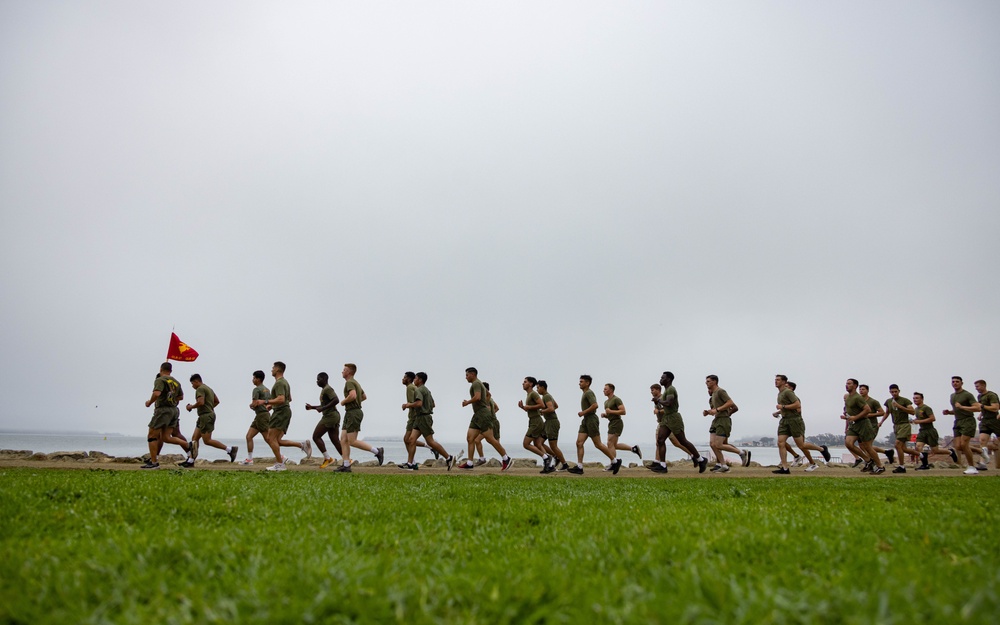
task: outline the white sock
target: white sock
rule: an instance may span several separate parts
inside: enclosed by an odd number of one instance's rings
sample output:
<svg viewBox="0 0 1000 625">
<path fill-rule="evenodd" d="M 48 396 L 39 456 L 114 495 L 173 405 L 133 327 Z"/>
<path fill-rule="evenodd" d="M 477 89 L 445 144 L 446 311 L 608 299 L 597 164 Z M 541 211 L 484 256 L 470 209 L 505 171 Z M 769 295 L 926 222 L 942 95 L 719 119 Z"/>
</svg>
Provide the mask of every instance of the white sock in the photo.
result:
<svg viewBox="0 0 1000 625">
<path fill-rule="evenodd" d="M 378 452 L 378 448 L 373 448 L 371 451 L 372 454 L 376 456 L 377 456 Z"/>
<path fill-rule="evenodd" d="M 328 452 L 323 452 L 323 456 L 325 460 L 330 460 L 331 458 Z"/>
<path fill-rule="evenodd" d="M 579 462 L 575 465 L 579 468 L 583 468 L 581 462 L 580 464 Z"/>
<path fill-rule="evenodd" d="M 226 446 L 225 451 L 227 454 L 230 453 L 231 453 L 231 448 L 230 446 Z"/>
<path fill-rule="evenodd" d="M 349 461 L 345 459 L 343 462 L 343 466 L 348 467 L 350 466 L 350 461 Z"/>
<path fill-rule="evenodd" d="M 542 457 L 543 461 L 547 461 L 549 459 L 549 455 L 546 453 L 542 455 Z"/>
</svg>

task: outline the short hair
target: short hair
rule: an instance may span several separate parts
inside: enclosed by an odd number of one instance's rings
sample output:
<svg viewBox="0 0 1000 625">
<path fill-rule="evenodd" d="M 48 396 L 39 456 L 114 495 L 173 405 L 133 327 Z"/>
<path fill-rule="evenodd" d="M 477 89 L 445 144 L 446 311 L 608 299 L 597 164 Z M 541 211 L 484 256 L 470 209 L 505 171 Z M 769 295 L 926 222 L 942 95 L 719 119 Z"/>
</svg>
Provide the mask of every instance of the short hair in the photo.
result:
<svg viewBox="0 0 1000 625">
<path fill-rule="evenodd" d="M 489 382 L 483 382 L 483 384 L 484 388 L 488 391 L 490 390 L 490 386 Z"/>
<path fill-rule="evenodd" d="M 524 379 L 529 382 L 532 386 L 535 386 L 538 382 L 536 378 L 530 376 L 526 376 Z"/>
<path fill-rule="evenodd" d="M 796 390 L 797 386 L 798 385 L 794 382 L 790 381 L 787 382 L 788 385 L 793 391 Z"/>
<path fill-rule="evenodd" d="M 163 362 L 160 367 L 160 371 L 163 371 L 168 373 L 172 372 L 172 367 L 171 363 L 167 362 Z"/>
<path fill-rule="evenodd" d="M 858 380 L 853 378 L 849 378 L 848 381 L 853 383 L 856 386 L 860 385 Z"/>
<path fill-rule="evenodd" d="M 584 374 L 580 376 L 581 381 L 582 380 L 586 380 L 588 383 L 592 383 L 592 378 L 590 375 Z"/>
<path fill-rule="evenodd" d="M 780 379 L 784 382 L 787 383 L 788 379 L 786 375 L 780 374 L 776 374 L 776 376 L 775 377 Z"/>
<path fill-rule="evenodd" d="M 474 367 L 469 367 L 467 368 L 466 368 L 465 372 L 468 373 L 478 374 L 478 370 Z"/>
<path fill-rule="evenodd" d="M 860 384 L 858 389 L 863 388 L 867 390 L 870 390 L 868 385 L 866 384 Z"/>
<path fill-rule="evenodd" d="M 416 376 L 414 372 L 410 371 L 406 371 L 404 374 L 404 379 L 414 380 Z"/>
<path fill-rule="evenodd" d="M 675 377 L 673 373 L 669 371 L 664 371 L 661 377 L 668 377 L 671 381 L 675 379 Z"/>
<path fill-rule="evenodd" d="M 263 371 L 261 370 L 257 370 L 253 372 L 253 378 L 256 379 L 263 380 L 265 379 L 265 375 Z"/>
<path fill-rule="evenodd" d="M 897 384 L 893 383 L 894 384 L 890 384 L 888 388 L 889 388 L 890 391 L 894 389 L 899 390 L 899 386 Z"/>
<path fill-rule="evenodd" d="M 606 386 L 611 387 L 609 388 L 613 391 L 615 391 L 615 385 L 612 383 L 606 383 Z"/>
<path fill-rule="evenodd" d="M 963 382 L 963 380 L 961 376 L 952 376 L 951 380 L 958 380 L 959 382 Z"/>
<path fill-rule="evenodd" d="M 272 364 L 281 372 L 284 373 L 286 369 L 286 364 L 280 361 L 277 361 Z"/>
<path fill-rule="evenodd" d="M 917 396 L 919 395 L 922 400 L 924 397 L 923 393 L 916 391 L 912 394 L 915 396 Z"/>
<path fill-rule="evenodd" d="M 357 368 L 356 364 L 352 363 L 345 363 L 345 367 L 350 371 L 351 375 L 352 375 L 356 374 L 357 370 Z"/>
<path fill-rule="evenodd" d="M 536 386 L 540 387 L 547 390 L 547 382 L 544 380 L 539 380 L 536 382 Z"/>
<path fill-rule="evenodd" d="M 985 385 L 987 384 L 985 380 L 981 379 L 975 381 L 975 384 L 981 384 Z"/>
<path fill-rule="evenodd" d="M 197 381 L 201 382 L 202 381 L 202 377 L 197 373 L 190 375 L 190 381 L 192 382 Z"/>
<path fill-rule="evenodd" d="M 718 383 L 719 379 L 717 375 L 711 374 L 707 376 L 706 375 L 706 379 L 710 379 L 717 383 Z"/>
<path fill-rule="evenodd" d="M 417 372 L 415 378 L 420 379 L 422 383 L 426 383 L 428 377 L 426 373 L 421 371 L 422 372 Z"/>
<path fill-rule="evenodd" d="M 658 383 L 657 383 L 650 385 L 650 389 L 653 389 L 662 390 L 662 386 Z"/>
<path fill-rule="evenodd" d="M 329 376 L 327 372 L 321 372 L 317 374 L 317 379 L 323 381 L 324 383 L 328 382 L 329 378 Z"/>
</svg>

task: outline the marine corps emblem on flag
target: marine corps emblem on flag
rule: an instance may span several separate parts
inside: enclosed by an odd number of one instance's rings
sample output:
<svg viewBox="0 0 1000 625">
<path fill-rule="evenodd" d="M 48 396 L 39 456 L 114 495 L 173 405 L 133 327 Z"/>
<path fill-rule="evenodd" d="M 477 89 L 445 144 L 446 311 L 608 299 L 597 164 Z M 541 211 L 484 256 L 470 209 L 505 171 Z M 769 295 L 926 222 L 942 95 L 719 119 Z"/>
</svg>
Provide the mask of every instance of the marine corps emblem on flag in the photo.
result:
<svg viewBox="0 0 1000 625">
<path fill-rule="evenodd" d="M 184 362 L 191 362 L 196 360 L 198 356 L 198 352 L 180 340 L 176 333 L 172 333 L 166 359 Z"/>
</svg>

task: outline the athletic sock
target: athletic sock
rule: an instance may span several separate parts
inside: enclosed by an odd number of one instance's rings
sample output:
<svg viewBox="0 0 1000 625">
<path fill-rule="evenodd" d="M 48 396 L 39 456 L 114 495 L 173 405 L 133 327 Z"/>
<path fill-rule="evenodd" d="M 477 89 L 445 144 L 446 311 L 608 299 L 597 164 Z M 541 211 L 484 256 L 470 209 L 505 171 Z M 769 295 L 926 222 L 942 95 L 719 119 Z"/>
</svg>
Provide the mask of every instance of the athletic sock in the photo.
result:
<svg viewBox="0 0 1000 625">
<path fill-rule="evenodd" d="M 331 458 L 328 452 L 323 452 L 323 456 L 325 460 L 330 460 Z"/>
<path fill-rule="evenodd" d="M 576 466 L 579 468 L 583 468 L 581 463 L 577 463 Z"/>
<path fill-rule="evenodd" d="M 343 466 L 348 467 L 350 467 L 350 462 L 346 460 L 343 461 Z"/>
<path fill-rule="evenodd" d="M 226 446 L 225 451 L 227 454 L 231 452 L 231 448 L 230 446 Z"/>
</svg>

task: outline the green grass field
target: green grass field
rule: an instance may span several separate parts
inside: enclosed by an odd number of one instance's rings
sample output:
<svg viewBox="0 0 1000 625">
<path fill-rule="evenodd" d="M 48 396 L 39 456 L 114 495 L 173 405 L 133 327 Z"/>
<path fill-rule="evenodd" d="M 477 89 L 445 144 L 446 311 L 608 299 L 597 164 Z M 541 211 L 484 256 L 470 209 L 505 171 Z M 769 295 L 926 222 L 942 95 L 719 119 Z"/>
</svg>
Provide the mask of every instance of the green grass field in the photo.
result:
<svg viewBox="0 0 1000 625">
<path fill-rule="evenodd" d="M 992 478 L 930 477 L 916 480 L 844 479 L 673 479 L 564 480 L 500 475 L 335 475 L 316 473 L 284 473 L 3 469 L 0 473 L 0 558 L 0 623 L 514 623 L 901 623 L 987 623 L 1000 612 L 1000 584 L 994 535 L 1000 524 L 1000 481 Z"/>
</svg>

